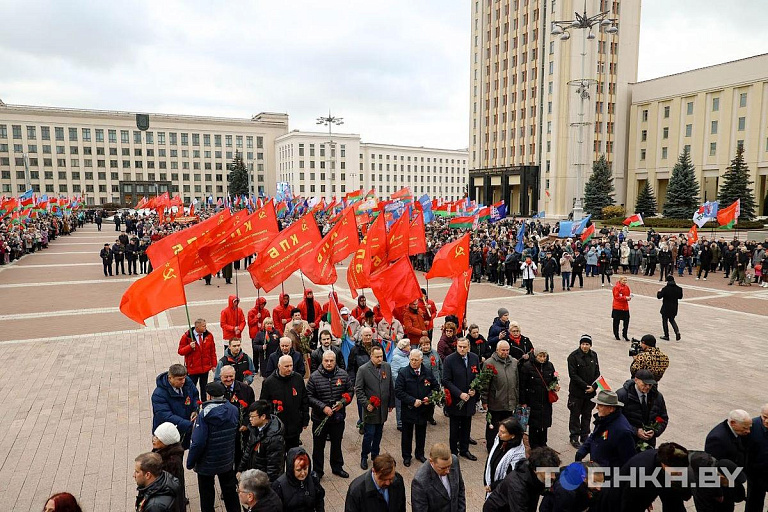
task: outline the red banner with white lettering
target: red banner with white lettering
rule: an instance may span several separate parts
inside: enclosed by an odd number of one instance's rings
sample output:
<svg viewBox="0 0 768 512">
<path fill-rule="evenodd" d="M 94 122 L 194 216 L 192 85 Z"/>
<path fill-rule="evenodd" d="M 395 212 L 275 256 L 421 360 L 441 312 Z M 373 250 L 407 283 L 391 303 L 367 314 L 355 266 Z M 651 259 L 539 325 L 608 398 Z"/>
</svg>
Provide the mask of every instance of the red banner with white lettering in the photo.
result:
<svg viewBox="0 0 768 512">
<path fill-rule="evenodd" d="M 231 217 L 231 213 L 228 208 L 217 214 L 202 222 L 175 233 L 169 235 L 150 245 L 146 252 L 154 268 L 157 268 L 194 242 L 199 237 L 206 233 L 212 228 L 221 224 Z"/>
</svg>

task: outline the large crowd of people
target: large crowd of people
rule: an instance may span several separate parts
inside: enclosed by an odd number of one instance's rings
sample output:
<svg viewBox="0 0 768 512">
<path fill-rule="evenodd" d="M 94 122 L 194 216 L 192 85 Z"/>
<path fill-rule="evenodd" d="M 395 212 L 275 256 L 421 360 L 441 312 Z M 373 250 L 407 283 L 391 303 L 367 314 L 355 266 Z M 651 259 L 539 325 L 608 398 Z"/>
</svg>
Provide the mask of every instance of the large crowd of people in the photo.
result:
<svg viewBox="0 0 768 512">
<path fill-rule="evenodd" d="M 284 292 L 276 305 L 260 299 L 246 312 L 234 294 L 221 312 L 223 352 L 202 318 L 181 335 L 177 352 L 185 359 L 157 376 L 152 399 L 153 422 L 152 451 L 136 456 L 134 476 L 138 487 L 137 511 L 186 510 L 184 467 L 196 474 L 202 512 L 214 511 L 217 481 L 226 511 L 325 511 L 326 464 L 336 478 L 349 479 L 350 452 L 341 450 L 349 413 L 356 421 L 356 429 L 363 437 L 356 461 L 364 472 L 349 484 L 345 500 L 345 511 L 406 510 L 405 481 L 396 466 L 420 464 L 410 484 L 411 508 L 422 511 L 467 511 L 464 473 L 469 466 L 483 472 L 484 511 L 644 511 L 659 497 L 666 510 L 682 510 L 691 498 L 697 510 L 733 510 L 734 504 L 746 500 L 747 512 L 762 511 L 768 478 L 768 404 L 752 414 L 736 408 L 694 448 L 660 440 L 670 421 L 682 420 L 680 412 L 668 411 L 660 382 L 670 362 L 650 333 L 631 345 L 632 355 L 625 383 L 611 391 L 601 376 L 600 363 L 590 335 L 582 335 L 567 359 L 568 437 L 577 454 L 570 464 L 548 445 L 561 378 L 546 349 L 523 334 L 525 323 L 514 321 L 502 306 L 485 337 L 471 320 L 448 316 L 437 326 L 437 309 L 427 294 L 396 311 L 391 322 L 362 295 L 352 309 L 338 301 L 343 329 L 354 345 L 349 352 L 331 330 L 329 306 L 307 288 L 298 302 Z M 532 295 L 534 282 L 541 274 L 547 292 L 567 291 L 591 277 L 612 284 L 614 336 L 627 340 L 631 294 L 626 275 L 660 276 L 664 339 L 669 339 L 668 322 L 680 340 L 675 317 L 682 292 L 673 275 L 707 279 L 710 272 L 722 271 L 730 283 L 751 284 L 766 258 L 765 243 L 705 239 L 689 242 L 684 236 L 603 229 L 595 240 L 557 239 L 546 223 L 509 221 L 483 225 L 472 234 L 470 261 L 475 278 L 501 286 L 515 286 L 519 279 Z M 119 253 L 138 240 L 138 258 L 145 243 L 181 228 L 170 223 L 159 225 L 152 218 L 116 217 Z M 426 227 L 428 253 L 412 257 L 415 269 L 427 271 L 437 250 L 460 235 L 440 219 Z M 629 476 L 641 468 L 699 484 L 703 468 L 720 477 L 710 487 L 656 481 L 637 486 Z M 479 413 L 485 417 L 486 454 L 472 453 L 478 433 L 472 433 L 472 418 Z M 400 438 L 400 456 L 382 451 L 382 433 L 396 429 Z M 113 256 L 104 275 L 117 267 L 114 246 L 104 248 Z M 436 412 L 447 416 L 447 432 L 434 420 Z M 525 230 L 522 252 L 515 251 L 520 228 Z M 250 339 L 253 357 L 241 348 Z M 426 444 L 427 430 L 438 442 Z M 129 274 L 138 271 L 129 261 Z"/>
<path fill-rule="evenodd" d="M 60 217 L 51 213 L 41 213 L 33 218 L 28 218 L 16 223 L 13 222 L 10 215 L 0 220 L 0 265 L 6 265 L 25 256 L 48 248 L 49 242 L 61 236 L 68 236 L 79 227 L 83 226 L 86 219 L 86 212 L 78 211 Z"/>
</svg>

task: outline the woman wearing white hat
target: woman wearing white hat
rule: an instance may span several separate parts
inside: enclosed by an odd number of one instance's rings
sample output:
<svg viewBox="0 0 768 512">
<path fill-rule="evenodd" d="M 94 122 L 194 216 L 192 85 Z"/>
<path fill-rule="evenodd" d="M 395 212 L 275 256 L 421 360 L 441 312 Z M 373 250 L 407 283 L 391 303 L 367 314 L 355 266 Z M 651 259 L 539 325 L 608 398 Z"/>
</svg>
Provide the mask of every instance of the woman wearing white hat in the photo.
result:
<svg viewBox="0 0 768 512">
<path fill-rule="evenodd" d="M 169 422 L 165 422 L 156 427 L 152 440 L 153 452 L 157 453 L 161 456 L 163 463 L 162 469 L 166 471 L 179 480 L 179 492 L 175 504 L 175 511 L 182 512 L 186 510 L 185 482 L 184 477 L 183 457 L 184 451 L 180 442 L 180 435 L 175 425 Z"/>
</svg>

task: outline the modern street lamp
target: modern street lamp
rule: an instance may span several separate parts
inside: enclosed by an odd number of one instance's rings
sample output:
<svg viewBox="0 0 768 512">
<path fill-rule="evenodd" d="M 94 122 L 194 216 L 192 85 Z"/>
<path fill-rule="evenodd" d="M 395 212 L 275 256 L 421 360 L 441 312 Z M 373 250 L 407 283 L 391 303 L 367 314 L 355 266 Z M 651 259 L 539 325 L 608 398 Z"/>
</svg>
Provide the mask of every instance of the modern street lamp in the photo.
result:
<svg viewBox="0 0 768 512">
<path fill-rule="evenodd" d="M 618 33 L 617 18 L 609 18 L 610 10 L 589 17 L 586 12 L 586 0 L 585 1 L 583 14 L 575 13 L 575 20 L 552 21 L 551 35 L 559 37 L 561 41 L 568 41 L 571 36 L 570 31 L 577 29 L 583 31 L 583 37 L 581 57 L 581 78 L 569 81 L 568 85 L 575 87 L 575 92 L 579 97 L 580 103 L 578 121 L 570 123 L 570 127 L 576 127 L 578 132 L 577 143 L 579 148 L 576 166 L 577 170 L 576 196 L 573 211 L 573 221 L 583 219 L 583 190 L 582 179 L 583 167 L 587 164 L 583 161 L 584 151 L 584 127 L 593 124 L 585 120 L 586 106 L 590 99 L 590 88 L 593 84 L 597 84 L 597 80 L 585 77 L 586 73 L 587 40 L 593 41 L 596 37 L 595 33 L 601 30 L 605 33 L 611 35 Z"/>
<path fill-rule="evenodd" d="M 339 126 L 343 124 L 343 118 L 337 117 L 332 116 L 330 110 L 327 117 L 318 117 L 316 124 L 321 125 L 327 125 L 329 133 L 329 149 L 328 154 L 329 168 L 327 174 L 329 176 L 335 176 L 335 165 L 333 169 L 330 168 L 333 161 L 332 156 L 331 156 L 334 146 L 332 138 L 332 129 L 333 125 Z"/>
</svg>

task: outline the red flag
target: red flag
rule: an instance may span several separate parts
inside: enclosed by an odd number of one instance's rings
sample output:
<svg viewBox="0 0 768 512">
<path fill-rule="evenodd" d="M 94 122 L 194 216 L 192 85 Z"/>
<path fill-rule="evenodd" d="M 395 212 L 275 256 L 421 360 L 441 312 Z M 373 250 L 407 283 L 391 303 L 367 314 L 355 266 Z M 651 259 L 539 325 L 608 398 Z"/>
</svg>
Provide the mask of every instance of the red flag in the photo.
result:
<svg viewBox="0 0 768 512">
<path fill-rule="evenodd" d="M 185 229 L 167 236 L 158 241 L 151 244 L 147 250 L 147 254 L 154 268 L 159 267 L 164 263 L 180 252 L 187 246 L 193 243 L 199 237 L 206 233 L 212 228 L 221 224 L 231 217 L 231 213 L 227 208 L 221 212 L 198 224 L 196 224 Z"/>
<path fill-rule="evenodd" d="M 141 199 L 137 204 L 135 209 L 138 210 L 145 208 L 148 203 L 146 196 L 143 196 Z"/>
<path fill-rule="evenodd" d="M 183 203 L 179 195 L 178 194 L 175 196 L 169 201 L 168 206 L 171 207 L 175 206 L 179 207 L 183 207 Z"/>
<path fill-rule="evenodd" d="M 385 265 L 387 261 L 387 237 L 385 217 L 381 212 L 370 227 L 367 234 L 370 259 L 370 271 L 374 272 Z"/>
<path fill-rule="evenodd" d="M 219 241 L 199 249 L 200 256 L 207 265 L 208 273 L 216 273 L 227 264 L 261 251 L 279 232 L 273 203 L 271 201 L 265 206 L 247 216 L 247 210 L 240 210 L 233 218 L 241 212 L 245 212 L 241 222 L 230 226 Z"/>
<path fill-rule="evenodd" d="M 469 233 L 467 233 L 456 241 L 443 246 L 438 252 L 434 258 L 432 267 L 425 277 L 429 279 L 436 277 L 454 277 L 459 275 L 469 267 Z"/>
<path fill-rule="evenodd" d="M 305 215 L 281 232 L 271 240 L 248 268 L 255 286 L 263 288 L 267 293 L 286 279 L 296 270 L 303 266 L 304 260 L 310 256 L 312 248 L 321 242 L 322 238 L 312 215 Z"/>
<path fill-rule="evenodd" d="M 415 216 L 410 225 L 409 242 L 408 254 L 411 255 L 426 253 L 427 249 L 425 237 L 425 231 L 424 220 L 422 211 L 417 211 Z M 414 204 L 419 205 L 418 201 Z"/>
<path fill-rule="evenodd" d="M 334 264 L 343 260 L 360 246 L 353 208 L 349 207 L 343 211 L 339 220 L 326 235 L 318 246 L 313 251 L 311 256 L 302 267 L 305 274 L 313 283 L 320 285 L 334 284 L 338 278 Z"/>
<path fill-rule="evenodd" d="M 148 275 L 134 282 L 125 292 L 120 302 L 120 311 L 129 318 L 143 325 L 146 319 L 170 308 L 186 304 L 186 298 L 179 268 L 180 255 L 176 255 L 162 265 L 156 268 Z M 186 254 L 182 253 L 181 259 L 192 253 L 189 250 Z"/>
<path fill-rule="evenodd" d="M 330 299 L 328 308 L 330 315 L 331 333 L 332 331 L 333 336 L 340 339 L 343 333 L 343 327 L 339 310 L 338 305 L 332 292 L 329 295 Z"/>
<path fill-rule="evenodd" d="M 202 256 L 203 251 L 210 248 L 214 248 L 223 243 L 224 239 L 235 226 L 241 226 L 247 215 L 247 211 L 238 211 L 224 222 L 213 227 L 205 233 L 201 235 L 190 244 L 183 249 L 179 254 L 189 252 L 194 253 L 188 258 L 181 258 L 179 268 L 183 281 L 185 285 L 195 281 L 206 275 L 211 273 L 206 262 Z"/>
<path fill-rule="evenodd" d="M 407 211 L 397 219 L 391 226 L 388 235 L 388 247 L 387 256 L 389 261 L 394 261 L 404 256 L 408 256 L 410 239 L 410 226 L 409 217 Z"/>
<path fill-rule="evenodd" d="M 404 257 L 376 273 L 371 275 L 369 279 L 370 285 L 374 294 L 377 298 L 384 318 L 391 323 L 394 309 L 399 306 L 404 306 L 421 297 L 421 289 L 408 257 Z"/>
<path fill-rule="evenodd" d="M 451 286 L 445 297 L 442 307 L 436 316 L 441 317 L 451 314 L 458 316 L 458 325 L 462 325 L 463 319 L 466 312 L 467 299 L 470 286 L 472 272 L 471 268 L 466 270 L 460 275 L 453 278 Z"/>
<path fill-rule="evenodd" d="M 195 215 L 195 211 L 194 204 L 193 202 L 190 206 L 189 211 L 189 216 L 191 217 Z"/>
<path fill-rule="evenodd" d="M 696 242 L 698 241 L 698 237 L 697 226 L 695 223 L 689 230 L 688 235 L 688 239 L 687 243 L 688 245 L 692 245 Z"/>
<path fill-rule="evenodd" d="M 358 294 L 356 290 L 369 287 L 369 278 L 371 270 L 371 263 L 368 248 L 368 236 L 365 236 L 360 244 L 351 261 L 347 273 L 347 281 L 353 298 L 357 298 Z"/>
</svg>

